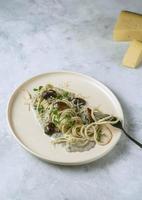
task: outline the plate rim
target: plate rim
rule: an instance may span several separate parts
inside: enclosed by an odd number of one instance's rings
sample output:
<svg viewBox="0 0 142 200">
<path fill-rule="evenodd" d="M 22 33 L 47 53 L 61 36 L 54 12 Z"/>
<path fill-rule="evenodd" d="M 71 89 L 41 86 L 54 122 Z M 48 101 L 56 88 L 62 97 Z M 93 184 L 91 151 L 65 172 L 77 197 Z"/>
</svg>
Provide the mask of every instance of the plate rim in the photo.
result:
<svg viewBox="0 0 142 200">
<path fill-rule="evenodd" d="M 78 165 L 82 165 L 93 162 L 103 157 L 109 153 L 116 145 L 120 139 L 121 135 L 122 135 L 122 131 L 121 131 L 117 140 L 113 145 L 102 154 L 98 156 L 97 157 L 82 161 L 74 162 L 61 162 L 53 160 L 48 160 L 50 159 L 46 158 L 40 154 L 35 152 L 31 149 L 26 146 L 16 135 L 13 130 L 11 126 L 10 119 L 10 111 L 13 98 L 16 93 L 20 88 L 23 85 L 35 79 L 36 79 L 41 76 L 45 76 L 50 74 L 59 73 L 66 73 L 71 74 L 78 75 L 92 81 L 94 81 L 100 86 L 108 92 L 114 99 L 119 107 L 122 117 L 122 121 L 123 127 L 125 123 L 123 122 L 125 121 L 124 114 L 122 107 L 118 98 L 110 88 L 100 81 L 99 81 L 95 78 L 89 75 L 87 75 L 83 73 L 71 71 L 65 70 L 58 70 L 60 71 L 54 70 L 53 71 L 43 72 L 45 73 L 40 73 L 31 77 L 27 79 L 21 83 L 13 90 L 9 96 L 6 108 L 6 119 L 8 126 L 9 132 L 11 132 L 11 133 L 19 144 L 28 152 L 40 159 L 50 163 L 52 164 L 61 165 L 71 166 Z"/>
</svg>

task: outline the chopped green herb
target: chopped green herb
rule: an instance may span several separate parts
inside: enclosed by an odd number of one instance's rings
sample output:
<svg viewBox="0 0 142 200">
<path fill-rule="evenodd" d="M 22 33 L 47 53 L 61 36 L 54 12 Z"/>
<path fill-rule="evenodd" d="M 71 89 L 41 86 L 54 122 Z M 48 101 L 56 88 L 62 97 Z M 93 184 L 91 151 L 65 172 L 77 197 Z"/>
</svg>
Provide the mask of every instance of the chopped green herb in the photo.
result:
<svg viewBox="0 0 142 200">
<path fill-rule="evenodd" d="M 60 121 L 60 115 L 57 108 L 53 108 L 51 109 L 51 113 L 55 114 L 54 115 L 54 119 L 53 122 L 57 125 Z"/>
<path fill-rule="evenodd" d="M 39 86 L 38 88 L 33 88 L 33 91 L 37 91 L 41 90 L 43 86 Z"/>
<path fill-rule="evenodd" d="M 56 115 L 58 112 L 57 108 L 52 108 L 51 110 L 51 114 L 52 113 Z"/>
<path fill-rule="evenodd" d="M 41 104 L 38 108 L 38 110 L 39 114 L 44 112 L 44 108 Z"/>
<path fill-rule="evenodd" d="M 70 92 L 64 91 L 63 94 L 64 97 L 68 97 L 69 93 Z"/>
<path fill-rule="evenodd" d="M 38 89 L 37 88 L 33 88 L 33 91 L 38 91 Z"/>
<path fill-rule="evenodd" d="M 44 86 L 39 86 L 38 90 L 41 90 L 43 87 Z"/>
<path fill-rule="evenodd" d="M 63 98 L 64 97 L 60 94 L 58 94 L 57 96 L 57 100 L 58 99 L 62 100 Z"/>
<path fill-rule="evenodd" d="M 53 120 L 55 124 L 57 124 L 61 121 L 59 121 L 60 119 L 58 115 L 57 114 L 54 118 L 54 120 Z"/>
</svg>

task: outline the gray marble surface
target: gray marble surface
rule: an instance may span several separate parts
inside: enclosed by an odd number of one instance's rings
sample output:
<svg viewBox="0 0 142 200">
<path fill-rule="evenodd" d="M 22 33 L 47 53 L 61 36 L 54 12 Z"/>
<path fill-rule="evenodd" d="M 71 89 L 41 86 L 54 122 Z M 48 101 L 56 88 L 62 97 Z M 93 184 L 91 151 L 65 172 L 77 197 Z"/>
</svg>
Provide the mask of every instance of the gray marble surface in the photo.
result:
<svg viewBox="0 0 142 200">
<path fill-rule="evenodd" d="M 128 124 L 129 133 L 142 140 L 142 67 L 135 70 L 122 67 L 121 62 L 123 55 L 127 48 L 128 43 L 119 43 L 112 41 L 112 31 L 116 18 L 121 10 L 125 9 L 137 12 L 141 12 L 142 4 L 142 0 L 108 0 L 24 0 L 1 0 L 0 3 L 0 200 L 76 200 L 80 199 L 85 200 L 108 200 L 112 199 L 119 200 L 141 200 L 142 182 L 142 152 L 137 146 L 133 144 L 124 136 L 121 137 L 120 141 L 112 151 L 106 156 L 98 161 L 84 166 L 72 167 L 55 166 L 44 162 L 34 157 L 21 148 L 9 132 L 6 121 L 6 105 L 9 97 L 14 88 L 26 79 L 43 72 L 47 72 L 53 70 L 68 70 L 80 72 L 92 76 L 101 81 L 113 90 L 120 100 L 123 107 Z"/>
</svg>

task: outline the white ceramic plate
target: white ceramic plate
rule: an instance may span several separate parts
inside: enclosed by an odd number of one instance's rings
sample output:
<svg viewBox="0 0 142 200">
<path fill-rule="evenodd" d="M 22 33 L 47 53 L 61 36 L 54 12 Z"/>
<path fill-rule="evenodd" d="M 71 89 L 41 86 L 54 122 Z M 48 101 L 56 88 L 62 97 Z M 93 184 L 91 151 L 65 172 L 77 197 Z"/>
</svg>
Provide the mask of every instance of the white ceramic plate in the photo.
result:
<svg viewBox="0 0 142 200">
<path fill-rule="evenodd" d="M 82 74 L 71 72 L 67 72 L 52 72 L 36 76 L 25 82 L 16 89 L 9 100 L 7 114 L 8 123 L 11 131 L 19 143 L 27 150 L 31 153 L 40 158 L 45 160 L 56 164 L 69 165 L 78 165 L 91 162 L 100 158 L 107 154 L 117 143 L 121 135 L 121 131 L 117 129 L 113 128 L 113 138 L 109 144 L 105 146 L 101 146 L 97 145 L 89 151 L 81 152 L 67 152 L 64 148 L 59 145 L 53 146 L 55 145 L 51 144 L 50 137 L 44 134 L 41 128 L 33 115 L 33 112 L 28 110 L 28 106 L 25 104 L 25 100 L 26 90 L 33 92 L 33 88 L 50 83 L 56 86 L 72 91 L 85 97 L 89 104 L 94 107 L 99 106 L 100 110 L 107 113 L 112 114 L 118 117 L 123 121 L 124 121 L 122 109 L 118 100 L 112 92 L 105 86 L 103 84 L 92 78 Z"/>
</svg>

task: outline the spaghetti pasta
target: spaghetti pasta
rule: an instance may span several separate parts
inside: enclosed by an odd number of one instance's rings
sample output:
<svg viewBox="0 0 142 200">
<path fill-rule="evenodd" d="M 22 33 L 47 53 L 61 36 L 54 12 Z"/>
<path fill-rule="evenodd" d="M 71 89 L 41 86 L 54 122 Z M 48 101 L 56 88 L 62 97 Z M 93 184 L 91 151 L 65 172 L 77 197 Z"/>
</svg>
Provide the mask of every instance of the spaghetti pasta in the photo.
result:
<svg viewBox="0 0 142 200">
<path fill-rule="evenodd" d="M 49 84 L 45 86 L 41 86 L 38 88 L 34 88 L 35 93 L 32 96 L 30 93 L 31 104 L 42 127 L 45 133 L 52 136 L 52 143 L 55 144 L 64 144 L 64 145 L 68 151 L 83 151 L 88 150 L 95 146 L 96 142 L 99 145 L 107 145 L 111 140 L 113 136 L 110 127 L 107 125 L 115 124 L 120 120 L 112 115 L 102 113 L 100 110 L 91 108 L 88 106 L 86 101 L 73 93 L 64 90 L 53 86 Z"/>
</svg>

